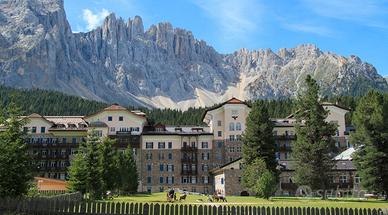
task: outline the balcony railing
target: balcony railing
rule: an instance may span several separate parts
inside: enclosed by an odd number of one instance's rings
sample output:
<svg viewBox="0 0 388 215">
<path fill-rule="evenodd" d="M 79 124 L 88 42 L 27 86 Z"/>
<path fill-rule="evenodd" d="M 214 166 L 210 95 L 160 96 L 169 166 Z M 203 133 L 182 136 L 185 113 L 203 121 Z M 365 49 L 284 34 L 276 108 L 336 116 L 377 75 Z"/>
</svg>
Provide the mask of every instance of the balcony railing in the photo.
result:
<svg viewBox="0 0 388 215">
<path fill-rule="evenodd" d="M 198 161 L 197 158 L 183 158 L 182 157 L 181 162 L 188 163 L 196 163 Z"/>
<path fill-rule="evenodd" d="M 193 146 L 184 146 L 180 149 L 183 151 L 197 151 L 197 147 Z"/>
<path fill-rule="evenodd" d="M 292 134 L 294 135 L 289 134 L 287 135 L 274 135 L 275 139 L 280 140 L 294 140 L 296 139 L 296 135 Z"/>
<path fill-rule="evenodd" d="M 197 170 L 192 170 L 188 169 L 190 170 L 182 170 L 181 173 L 183 175 L 197 175 L 198 174 Z"/>
</svg>

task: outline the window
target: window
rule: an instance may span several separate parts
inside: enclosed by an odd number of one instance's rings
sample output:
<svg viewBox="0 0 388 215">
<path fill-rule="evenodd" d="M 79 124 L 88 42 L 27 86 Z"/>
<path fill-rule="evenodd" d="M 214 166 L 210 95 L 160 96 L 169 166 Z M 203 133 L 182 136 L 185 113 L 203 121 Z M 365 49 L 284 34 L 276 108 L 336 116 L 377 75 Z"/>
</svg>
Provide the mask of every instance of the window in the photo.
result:
<svg viewBox="0 0 388 215">
<path fill-rule="evenodd" d="M 208 153 L 202 153 L 202 160 L 209 160 L 210 156 L 210 155 L 209 151 Z"/>
<path fill-rule="evenodd" d="M 236 139 L 237 141 L 241 141 L 242 140 L 242 136 L 240 135 L 236 135 Z"/>
<path fill-rule="evenodd" d="M 356 184 L 360 184 L 361 182 L 361 177 L 357 176 L 355 176 L 355 181 L 354 179 L 355 183 Z"/>
<path fill-rule="evenodd" d="M 164 170 L 164 165 L 162 164 L 160 164 L 160 171 L 163 172 Z"/>
<path fill-rule="evenodd" d="M 276 159 L 279 160 L 280 160 L 280 154 L 281 153 L 277 152 L 275 154 Z"/>
<path fill-rule="evenodd" d="M 207 149 L 208 147 L 208 142 L 202 142 L 202 147 L 203 149 Z"/>
<path fill-rule="evenodd" d="M 41 133 L 45 133 L 46 129 L 46 127 L 41 127 Z"/>
<path fill-rule="evenodd" d="M 36 127 L 32 127 L 31 133 L 36 133 L 37 128 Z"/>
<path fill-rule="evenodd" d="M 223 142 L 222 141 L 218 141 L 217 143 L 217 147 L 220 148 L 224 147 L 223 146 Z"/>
<path fill-rule="evenodd" d="M 150 184 L 151 182 L 151 177 L 147 177 L 147 183 Z M 149 192 L 151 192 L 150 190 Z"/>
<path fill-rule="evenodd" d="M 168 148 L 171 149 L 172 149 L 172 142 L 168 142 Z"/>
<path fill-rule="evenodd" d="M 229 140 L 231 141 L 235 141 L 235 135 L 229 135 Z"/>
<path fill-rule="evenodd" d="M 150 171 L 148 172 L 152 171 L 152 167 L 151 164 L 147 164 L 147 171 Z"/>
<path fill-rule="evenodd" d="M 108 121 L 112 121 L 113 117 L 112 119 L 112 116 L 108 116 Z"/>
<path fill-rule="evenodd" d="M 119 116 L 119 121 L 123 121 L 123 116 Z"/>
<path fill-rule="evenodd" d="M 285 152 L 284 154 L 285 160 L 287 160 L 289 156 L 288 157 L 288 152 Z"/>
<path fill-rule="evenodd" d="M 341 175 L 339 179 L 340 183 L 347 183 L 348 181 L 348 179 L 346 175 Z"/>
<path fill-rule="evenodd" d="M 192 184 L 196 184 L 196 180 L 197 182 L 196 177 L 197 176 L 191 176 L 191 182 Z"/>
<path fill-rule="evenodd" d="M 174 170 L 174 165 L 170 164 L 168 164 L 167 167 L 167 172 L 173 172 Z"/>
<path fill-rule="evenodd" d="M 77 139 L 76 138 L 72 138 L 72 144 L 76 144 L 77 143 Z"/>
<path fill-rule="evenodd" d="M 147 161 L 148 160 L 152 160 L 152 153 L 147 153 L 146 156 Z"/>
<path fill-rule="evenodd" d="M 23 127 L 23 132 L 26 133 L 28 132 L 28 127 Z"/>
<path fill-rule="evenodd" d="M 159 153 L 158 156 L 159 160 L 164 160 L 164 153 Z"/>
<path fill-rule="evenodd" d="M 224 184 L 224 178 L 221 178 L 221 184 Z"/>
<path fill-rule="evenodd" d="M 208 168 L 209 168 L 207 164 L 203 164 L 202 167 L 202 171 L 207 172 L 208 172 Z"/>
<path fill-rule="evenodd" d="M 242 150 L 241 146 L 237 146 L 236 148 L 236 152 L 241 152 L 241 148 Z"/>
<path fill-rule="evenodd" d="M 242 130 L 241 125 L 240 121 L 239 123 L 238 121 L 236 124 L 236 129 L 237 131 L 241 131 Z"/>
<path fill-rule="evenodd" d="M 146 149 L 153 149 L 153 142 L 146 142 Z"/>
<path fill-rule="evenodd" d="M 229 129 L 230 131 L 234 131 L 235 129 L 234 123 L 232 121 L 229 125 Z"/>
<path fill-rule="evenodd" d="M 209 182 L 209 177 L 208 176 L 204 176 L 203 175 L 202 180 L 204 184 L 208 184 Z"/>
<path fill-rule="evenodd" d="M 172 153 L 169 153 L 168 155 L 168 159 L 171 160 L 172 160 Z"/>
<path fill-rule="evenodd" d="M 218 131 L 218 137 L 222 137 L 222 131 Z"/>
<path fill-rule="evenodd" d="M 218 120 L 217 122 L 217 126 L 221 126 L 222 125 L 221 120 Z"/>
<path fill-rule="evenodd" d="M 165 183 L 164 182 L 164 177 L 161 176 L 159 182 L 161 184 Z"/>
<path fill-rule="evenodd" d="M 166 177 L 166 183 L 169 184 L 173 184 L 174 182 L 174 177 Z"/>
<path fill-rule="evenodd" d="M 62 141 L 63 144 L 66 144 L 67 143 L 67 139 L 65 138 L 63 138 Z"/>
<path fill-rule="evenodd" d="M 115 132 L 115 127 L 110 127 L 110 130 L 111 132 Z"/>
<path fill-rule="evenodd" d="M 158 142 L 158 148 L 160 149 L 164 149 L 165 147 L 165 142 Z"/>
<path fill-rule="evenodd" d="M 235 152 L 235 147 L 229 147 L 229 152 Z"/>
</svg>

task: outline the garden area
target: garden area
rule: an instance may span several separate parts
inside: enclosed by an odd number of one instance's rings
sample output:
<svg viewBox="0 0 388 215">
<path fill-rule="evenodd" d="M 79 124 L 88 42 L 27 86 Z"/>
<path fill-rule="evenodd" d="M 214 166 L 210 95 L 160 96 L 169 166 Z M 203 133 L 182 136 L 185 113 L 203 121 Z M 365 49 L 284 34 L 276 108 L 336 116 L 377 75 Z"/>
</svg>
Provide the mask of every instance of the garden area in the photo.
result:
<svg viewBox="0 0 388 215">
<path fill-rule="evenodd" d="M 381 200 L 372 199 L 342 198 L 330 198 L 327 200 L 322 200 L 318 198 L 296 197 L 273 197 L 269 200 L 264 199 L 251 196 L 246 197 L 238 196 L 226 196 L 227 202 L 212 202 L 208 201 L 208 197 L 204 195 L 187 195 L 186 199 L 182 201 L 177 200 L 173 204 L 192 204 L 215 205 L 246 205 L 286 207 L 335 207 L 358 208 L 388 208 L 388 202 Z M 136 194 L 129 196 L 122 196 L 116 197 L 109 201 L 119 202 L 142 203 L 167 203 L 166 192 L 160 192 L 162 193 L 142 194 Z M 178 194 L 177 199 L 183 194 Z"/>
</svg>

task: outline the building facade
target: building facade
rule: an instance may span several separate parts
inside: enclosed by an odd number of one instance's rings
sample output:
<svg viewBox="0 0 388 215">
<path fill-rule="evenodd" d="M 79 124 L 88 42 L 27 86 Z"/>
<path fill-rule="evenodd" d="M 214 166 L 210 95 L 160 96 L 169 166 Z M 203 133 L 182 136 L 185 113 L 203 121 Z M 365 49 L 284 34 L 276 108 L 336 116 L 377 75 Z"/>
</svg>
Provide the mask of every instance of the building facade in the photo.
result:
<svg viewBox="0 0 388 215">
<path fill-rule="evenodd" d="M 38 114 L 32 114 L 23 118 L 28 119 L 24 129 L 28 134 L 27 143 L 31 154 L 34 158 L 32 162 L 36 166 L 37 176 L 64 180 L 68 177 L 67 169 L 80 144 L 86 141 L 87 133 L 93 130 L 101 137 L 108 137 L 116 140 L 115 147 L 121 150 L 131 146 L 136 159 L 139 175 L 139 191 L 146 192 L 159 192 L 171 188 L 176 188 L 192 192 L 211 193 L 228 184 L 237 184 L 239 172 L 233 173 L 235 177 L 228 177 L 230 168 L 240 170 L 233 166 L 233 161 L 240 161 L 242 154 L 242 136 L 246 127 L 246 118 L 249 114 L 250 108 L 248 104 L 235 98 L 233 98 L 206 111 L 203 116 L 203 120 L 208 126 L 167 126 L 160 124 L 150 125 L 144 113 L 137 111 L 130 111 L 116 104 L 88 116 L 42 116 Z M 288 163 L 292 157 L 292 142 L 295 138 L 295 120 L 292 115 L 283 119 L 273 119 L 275 127 L 273 132 L 278 150 L 276 156 L 280 163 Z M 323 106 L 330 112 L 327 121 L 339 124 L 336 136 L 337 146 L 342 150 L 348 148 L 345 121 L 345 114 L 349 111 L 334 104 L 324 103 Z M 230 186 L 236 190 L 223 192 L 228 195 L 239 195 L 244 191 L 236 186 Z M 211 170 L 224 173 L 224 184 L 219 184 L 221 178 L 214 178 L 214 174 Z M 285 175 L 283 184 L 290 180 Z"/>
</svg>

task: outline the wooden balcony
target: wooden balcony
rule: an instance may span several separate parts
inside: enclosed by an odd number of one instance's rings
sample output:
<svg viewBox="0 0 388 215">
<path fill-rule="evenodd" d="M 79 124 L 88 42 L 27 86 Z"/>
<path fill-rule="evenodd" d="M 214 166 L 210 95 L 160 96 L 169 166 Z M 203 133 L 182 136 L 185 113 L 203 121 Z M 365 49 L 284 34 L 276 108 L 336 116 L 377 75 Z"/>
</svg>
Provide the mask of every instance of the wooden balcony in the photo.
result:
<svg viewBox="0 0 388 215">
<path fill-rule="evenodd" d="M 183 146 L 181 149 L 181 151 L 194 152 L 195 152 L 199 149 L 198 148 L 194 146 L 190 146 L 186 145 L 188 146 Z"/>
</svg>

